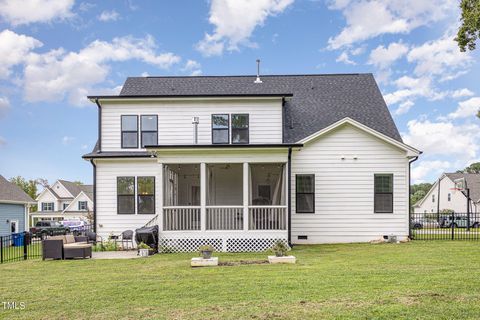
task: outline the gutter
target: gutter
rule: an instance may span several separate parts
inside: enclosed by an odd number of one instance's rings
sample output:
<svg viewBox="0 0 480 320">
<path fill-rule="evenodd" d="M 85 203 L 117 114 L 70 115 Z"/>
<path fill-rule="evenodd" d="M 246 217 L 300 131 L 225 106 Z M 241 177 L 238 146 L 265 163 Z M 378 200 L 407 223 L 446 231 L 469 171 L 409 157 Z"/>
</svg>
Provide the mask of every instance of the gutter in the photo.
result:
<svg viewBox="0 0 480 320">
<path fill-rule="evenodd" d="M 235 98 L 264 97 L 276 97 L 280 98 L 287 97 L 293 97 L 292 93 L 257 94 L 251 93 L 253 94 L 186 94 L 170 95 L 166 94 L 154 95 L 107 95 L 91 96 L 87 96 L 88 99 L 93 100 L 103 99 L 116 100 L 128 99 L 161 98 L 165 98 L 167 99 L 174 98 L 224 98 L 228 97 Z"/>
<path fill-rule="evenodd" d="M 288 234 L 288 243 L 290 247 L 292 247 L 291 234 L 291 182 L 291 161 L 292 147 L 289 147 L 288 150 L 287 172 L 288 177 L 287 178 L 287 184 L 288 182 L 287 188 L 288 198 L 287 202 L 288 220 L 287 232 Z"/>
<path fill-rule="evenodd" d="M 410 160 L 409 163 L 408 180 L 409 184 L 408 189 L 408 225 L 409 239 L 412 239 L 411 226 L 410 228 L 411 220 L 411 210 L 412 206 L 411 201 L 411 164 L 417 160 L 418 160 L 419 156 L 416 156 Z"/>
<path fill-rule="evenodd" d="M 93 168 L 93 198 L 94 196 L 93 205 L 93 230 L 96 234 L 97 230 L 97 210 L 96 212 L 97 204 L 97 197 L 96 178 L 96 164 L 95 164 L 93 159 L 90 159 L 90 163 L 92 164 Z"/>
</svg>

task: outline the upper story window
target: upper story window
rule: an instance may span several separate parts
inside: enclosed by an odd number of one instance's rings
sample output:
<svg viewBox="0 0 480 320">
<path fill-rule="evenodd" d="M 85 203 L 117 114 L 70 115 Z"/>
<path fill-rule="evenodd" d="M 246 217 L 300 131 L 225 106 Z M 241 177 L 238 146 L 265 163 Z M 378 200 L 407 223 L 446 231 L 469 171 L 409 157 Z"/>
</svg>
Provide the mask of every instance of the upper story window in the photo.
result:
<svg viewBox="0 0 480 320">
<path fill-rule="evenodd" d="M 232 143 L 235 144 L 248 144 L 249 142 L 249 115 L 247 114 L 232 114 L 231 125 L 232 123 Z"/>
<path fill-rule="evenodd" d="M 432 194 L 432 202 L 435 202 L 435 196 L 436 195 Z"/>
<path fill-rule="evenodd" d="M 121 142 L 122 148 L 138 148 L 138 115 L 121 115 Z"/>
<path fill-rule="evenodd" d="M 447 198 L 450 203 L 451 200 L 451 193 L 448 193 Z"/>
<path fill-rule="evenodd" d="M 81 211 L 86 211 L 88 209 L 87 205 L 87 201 L 79 201 L 78 204 L 78 210 Z"/>
<path fill-rule="evenodd" d="M 212 143 L 215 144 L 228 144 L 229 142 L 229 115 L 227 114 L 213 114 L 212 117 Z"/>
<path fill-rule="evenodd" d="M 149 145 L 158 145 L 158 115 L 141 115 L 141 144 L 142 148 Z"/>
<path fill-rule="evenodd" d="M 374 174 L 374 213 L 393 213 L 393 174 Z"/>
<path fill-rule="evenodd" d="M 63 203 L 63 210 L 65 210 L 69 205 L 69 203 Z"/>
<path fill-rule="evenodd" d="M 54 211 L 54 203 L 52 202 L 43 202 L 42 205 L 42 211 Z"/>
</svg>

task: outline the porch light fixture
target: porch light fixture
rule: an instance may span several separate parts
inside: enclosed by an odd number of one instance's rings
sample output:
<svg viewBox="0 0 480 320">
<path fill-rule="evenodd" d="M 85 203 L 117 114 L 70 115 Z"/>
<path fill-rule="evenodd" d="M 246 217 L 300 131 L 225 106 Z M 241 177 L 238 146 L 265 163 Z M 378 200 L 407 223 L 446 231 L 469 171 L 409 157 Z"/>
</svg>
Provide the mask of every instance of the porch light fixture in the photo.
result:
<svg viewBox="0 0 480 320">
<path fill-rule="evenodd" d="M 345 155 L 341 155 L 341 160 L 345 160 L 346 158 L 346 156 Z"/>
</svg>

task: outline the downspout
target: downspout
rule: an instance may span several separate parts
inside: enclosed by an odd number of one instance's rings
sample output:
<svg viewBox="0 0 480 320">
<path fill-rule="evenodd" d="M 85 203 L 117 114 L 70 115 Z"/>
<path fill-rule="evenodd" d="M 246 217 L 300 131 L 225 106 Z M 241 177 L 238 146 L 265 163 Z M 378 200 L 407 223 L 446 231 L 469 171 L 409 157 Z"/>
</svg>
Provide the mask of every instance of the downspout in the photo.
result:
<svg viewBox="0 0 480 320">
<path fill-rule="evenodd" d="M 101 108 L 101 106 L 98 100 L 96 97 L 95 102 L 98 108 L 98 149 L 99 153 L 102 149 L 101 147 L 102 139 L 101 120 L 102 113 Z"/>
<path fill-rule="evenodd" d="M 93 159 L 90 159 L 90 163 L 92 164 L 93 168 L 93 197 L 94 195 L 93 204 L 93 230 L 96 234 L 97 230 L 97 216 L 96 212 L 97 202 L 97 197 L 96 178 L 97 174 L 96 173 L 96 165 Z"/>
<path fill-rule="evenodd" d="M 291 161 L 292 147 L 289 147 L 288 150 L 287 174 L 287 184 L 288 182 L 287 188 L 288 198 L 287 202 L 288 220 L 288 231 L 287 229 L 288 235 L 288 243 L 292 248 L 291 233 L 291 216 L 292 218 L 291 211 Z"/>
<path fill-rule="evenodd" d="M 411 213 L 412 209 L 411 196 L 411 164 L 417 160 L 418 158 L 418 156 L 415 157 L 409 161 L 408 181 L 409 182 L 408 197 L 408 201 L 409 205 L 408 210 L 409 214 L 408 215 L 408 225 L 409 235 L 409 239 L 412 239 L 411 226 Z"/>
</svg>

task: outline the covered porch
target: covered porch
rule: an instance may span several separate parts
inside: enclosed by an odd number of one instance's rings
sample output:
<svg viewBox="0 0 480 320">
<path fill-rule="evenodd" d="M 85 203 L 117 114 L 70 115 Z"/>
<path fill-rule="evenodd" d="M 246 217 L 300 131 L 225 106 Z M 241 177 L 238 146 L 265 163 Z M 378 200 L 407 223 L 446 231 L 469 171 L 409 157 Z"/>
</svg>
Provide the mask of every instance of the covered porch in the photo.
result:
<svg viewBox="0 0 480 320">
<path fill-rule="evenodd" d="M 267 249 L 278 239 L 287 240 L 287 167 L 286 162 L 217 162 L 160 162 L 162 195 L 160 203 L 161 214 L 158 220 L 161 237 L 161 243 L 167 250 L 180 251 L 193 251 L 203 244 L 210 244 L 220 251 L 258 251 Z"/>
</svg>

